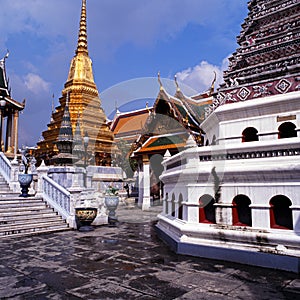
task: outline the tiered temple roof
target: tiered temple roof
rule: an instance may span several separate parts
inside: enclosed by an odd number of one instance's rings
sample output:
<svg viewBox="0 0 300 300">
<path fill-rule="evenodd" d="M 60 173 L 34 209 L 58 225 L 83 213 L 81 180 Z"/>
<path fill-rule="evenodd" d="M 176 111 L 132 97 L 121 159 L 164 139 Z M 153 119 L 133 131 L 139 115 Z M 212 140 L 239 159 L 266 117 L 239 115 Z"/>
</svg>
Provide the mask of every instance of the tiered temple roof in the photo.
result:
<svg viewBox="0 0 300 300">
<path fill-rule="evenodd" d="M 215 79 L 214 79 L 210 89 L 206 92 L 190 97 L 184 95 L 179 86 L 175 76 L 175 83 L 177 87 L 176 92 L 174 96 L 170 95 L 165 89 L 162 84 L 159 75 L 158 79 L 160 84 L 160 89 L 152 110 L 148 117 L 146 122 L 143 128 L 141 136 L 137 139 L 133 145 L 132 151 L 134 151 L 135 155 L 143 154 L 164 153 L 167 149 L 175 153 L 179 151 L 184 147 L 189 136 L 192 136 L 196 144 L 200 147 L 203 143 L 202 136 L 202 132 L 200 128 L 200 124 L 204 119 L 205 113 L 205 109 L 212 103 Z"/>
<path fill-rule="evenodd" d="M 112 151 L 115 151 L 115 145 L 113 139 L 113 134 L 106 122 L 107 118 L 101 106 L 101 102 L 97 88 L 93 78 L 92 62 L 89 56 L 87 38 L 86 13 L 86 0 L 82 0 L 82 4 L 80 24 L 77 47 L 75 54 L 71 62 L 68 78 L 64 86 L 61 96 L 59 100 L 60 104 L 52 114 L 51 121 L 48 125 L 48 129 L 42 133 L 44 140 L 38 143 L 37 156 L 46 160 L 46 161 L 58 153 L 58 150 L 55 144 L 57 140 L 63 117 L 67 94 L 69 94 L 69 110 L 73 133 L 75 133 L 76 125 L 78 121 L 80 122 L 82 135 L 88 132 L 89 140 L 88 152 L 94 156 L 96 165 L 101 165 L 105 158 L 106 165 Z"/>
<path fill-rule="evenodd" d="M 153 107 L 147 107 L 145 108 L 127 112 L 116 112 L 115 118 L 112 122 L 111 129 L 114 133 L 115 141 L 119 140 L 123 140 L 130 144 L 134 142 L 141 133 L 142 129 L 144 126 L 149 114 L 152 111 Z"/>
<path fill-rule="evenodd" d="M 300 51 L 300 9 L 299 0 L 253 0 L 248 2 L 249 13 L 242 26 L 241 32 L 237 39 L 239 47 L 229 59 L 229 66 L 228 70 L 224 72 L 224 83 L 219 90 L 213 105 L 207 111 L 207 115 L 213 111 L 217 106 L 227 103 L 250 100 L 261 97 L 278 94 L 283 94 L 288 92 L 299 91 L 300 87 L 299 81 L 300 77 L 300 59 L 299 55 Z"/>
<path fill-rule="evenodd" d="M 8 110 L 9 107 L 13 109 L 15 109 L 19 111 L 23 110 L 25 106 L 25 102 L 21 103 L 11 98 L 11 90 L 9 86 L 9 81 L 7 77 L 5 64 L 7 59 L 9 55 L 8 51 L 4 58 L 0 60 L 0 100 L 2 100 L 2 99 L 6 101 L 6 109 L 2 109 L 3 115 L 4 116 L 2 117 L 7 116 Z"/>
</svg>

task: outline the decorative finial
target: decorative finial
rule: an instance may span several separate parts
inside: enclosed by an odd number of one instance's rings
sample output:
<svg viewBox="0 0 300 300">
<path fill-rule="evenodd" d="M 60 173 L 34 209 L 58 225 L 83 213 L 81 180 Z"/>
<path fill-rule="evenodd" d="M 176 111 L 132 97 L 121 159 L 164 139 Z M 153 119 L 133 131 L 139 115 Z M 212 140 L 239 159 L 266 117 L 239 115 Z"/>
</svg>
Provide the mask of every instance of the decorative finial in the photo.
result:
<svg viewBox="0 0 300 300">
<path fill-rule="evenodd" d="M 189 135 L 189 136 L 186 142 L 185 148 L 192 148 L 197 147 L 197 144 L 192 136 L 193 135 Z"/>
<path fill-rule="evenodd" d="M 88 53 L 87 33 L 86 14 L 86 0 L 82 0 L 82 6 L 81 13 L 80 26 L 78 38 L 78 43 L 76 53 L 83 52 Z"/>
<path fill-rule="evenodd" d="M 52 115 L 54 112 L 54 94 L 53 92 L 52 99 Z"/>
<path fill-rule="evenodd" d="M 216 72 L 214 71 L 213 70 L 214 74 L 214 78 L 212 82 L 210 90 L 210 93 L 211 95 L 214 91 L 214 87 L 216 80 Z"/>
<path fill-rule="evenodd" d="M 5 61 L 7 57 L 8 59 L 9 54 L 9 50 L 7 50 L 7 52 L 5 56 L 0 60 L 0 66 L 4 71 L 5 73 Z"/>
<path fill-rule="evenodd" d="M 170 150 L 166 150 L 166 151 L 163 157 L 163 160 L 166 160 L 170 158 L 171 156 L 170 152 L 168 151 Z"/>
<path fill-rule="evenodd" d="M 7 52 L 5 56 L 4 55 L 4 60 L 8 58 L 9 56 L 9 50 L 7 48 Z"/>
<path fill-rule="evenodd" d="M 180 88 L 177 80 L 177 76 L 175 73 L 174 78 L 177 89 L 177 91 L 180 91 Z"/>
<path fill-rule="evenodd" d="M 147 100 L 146 104 L 146 108 L 148 112 L 149 116 L 151 113 L 151 109 L 149 108 L 149 104 Z"/>
<path fill-rule="evenodd" d="M 160 90 L 164 89 L 163 88 L 163 87 L 160 75 L 160 70 L 158 73 L 158 81 L 160 86 Z"/>
</svg>

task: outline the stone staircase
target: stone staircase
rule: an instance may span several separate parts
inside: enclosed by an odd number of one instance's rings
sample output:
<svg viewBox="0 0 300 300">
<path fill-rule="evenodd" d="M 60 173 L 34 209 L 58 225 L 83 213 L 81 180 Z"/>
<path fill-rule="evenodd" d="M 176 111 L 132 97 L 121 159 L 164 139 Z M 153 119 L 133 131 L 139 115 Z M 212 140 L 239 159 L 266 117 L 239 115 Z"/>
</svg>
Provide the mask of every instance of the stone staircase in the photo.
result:
<svg viewBox="0 0 300 300">
<path fill-rule="evenodd" d="M 65 221 L 44 202 L 42 198 L 34 197 L 23 198 L 19 197 L 19 193 L 12 193 L 9 188 L 9 186 L 0 174 L 0 238 L 11 237 L 15 237 L 36 234 L 53 232 L 57 231 L 68 230 L 69 228 Z"/>
<path fill-rule="evenodd" d="M 0 175 L 0 197 L 4 196 L 2 197 L 6 196 L 5 195 L 10 193 L 9 185 L 6 182 L 1 174 Z"/>
</svg>

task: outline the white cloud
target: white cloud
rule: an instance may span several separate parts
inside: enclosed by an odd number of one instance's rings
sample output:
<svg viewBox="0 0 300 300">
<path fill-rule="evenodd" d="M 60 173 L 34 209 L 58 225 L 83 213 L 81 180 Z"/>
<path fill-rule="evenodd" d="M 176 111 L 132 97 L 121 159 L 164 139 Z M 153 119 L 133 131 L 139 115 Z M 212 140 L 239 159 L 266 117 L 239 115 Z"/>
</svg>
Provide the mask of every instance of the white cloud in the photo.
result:
<svg viewBox="0 0 300 300">
<path fill-rule="evenodd" d="M 228 58 L 224 58 L 220 66 L 210 64 L 206 61 L 202 61 L 197 65 L 193 67 L 190 67 L 184 70 L 177 73 L 176 75 L 179 81 L 190 87 L 198 92 L 208 90 L 213 80 L 214 76 L 214 72 L 216 72 L 216 80 L 215 87 L 216 89 L 223 80 L 223 71 L 226 70 L 228 63 L 227 64 Z"/>
<path fill-rule="evenodd" d="M 24 81 L 26 88 L 35 94 L 39 94 L 43 92 L 48 92 L 49 90 L 50 84 L 44 80 L 38 75 L 37 74 L 29 73 L 24 77 Z"/>
<path fill-rule="evenodd" d="M 207 1 L 191 0 L 153 0 L 149 1 L 131 0 L 101 0 L 88 0 L 87 4 L 88 24 L 88 32 L 94 42 L 97 52 L 108 54 L 113 52 L 126 43 L 130 43 L 140 46 L 148 47 L 161 40 L 172 39 L 190 23 L 205 25 L 217 24 L 218 29 L 222 28 L 223 34 L 231 28 L 231 16 L 238 12 L 245 4 L 246 0 L 240 1 L 232 1 L 228 6 L 228 0 L 211 0 Z M 1 9 L 2 13 L 0 20 L 0 47 L 4 46 L 10 34 L 19 33 L 30 33 L 47 39 L 57 37 L 61 43 L 66 43 L 71 47 L 75 46 L 74 36 L 78 30 L 81 1 L 67 0 L 25 0 L 1 0 Z"/>
</svg>

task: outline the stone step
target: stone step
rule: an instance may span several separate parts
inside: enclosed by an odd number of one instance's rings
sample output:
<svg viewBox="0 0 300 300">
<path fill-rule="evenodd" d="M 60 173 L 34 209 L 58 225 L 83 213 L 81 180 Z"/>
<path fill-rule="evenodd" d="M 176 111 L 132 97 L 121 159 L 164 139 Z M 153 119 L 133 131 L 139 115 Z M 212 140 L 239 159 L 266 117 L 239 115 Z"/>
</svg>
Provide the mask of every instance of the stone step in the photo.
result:
<svg viewBox="0 0 300 300">
<path fill-rule="evenodd" d="M 0 195 L 1 195 L 5 196 L 11 192 L 11 190 L 7 187 L 8 188 L 4 188 L 0 190 Z"/>
<path fill-rule="evenodd" d="M 0 201 L 5 198 L 8 200 L 19 199 L 39 199 L 37 198 L 33 195 L 26 198 L 22 197 L 20 197 L 21 191 L 20 192 L 16 192 L 8 191 L 9 192 L 1 193 L 0 191 Z M 43 198 L 38 198 L 41 199 Z"/>
<path fill-rule="evenodd" d="M 7 240 L 21 237 L 34 235 L 41 234 L 47 234 L 51 233 L 64 231 L 69 230 L 71 230 L 71 228 L 62 226 L 59 227 L 47 229 L 43 229 L 39 228 L 38 230 L 34 231 L 23 231 L 19 233 L 15 232 L 11 234 L 4 235 L 0 235 L 0 239 L 5 239 L 7 242 Z"/>
<path fill-rule="evenodd" d="M 4 195 L 8 194 L 12 192 L 8 186 L 6 187 L 1 187 L 0 191 L 0 195 L 4 194 L 2 195 Z"/>
<path fill-rule="evenodd" d="M 1 194 L 0 197 L 0 201 L 9 200 L 36 200 L 43 201 L 43 198 L 41 197 L 37 197 L 33 195 L 28 197 L 20 197 L 20 193 L 18 192 L 9 192 L 11 193 L 4 195 L 6 196 L 1 198 Z"/>
<path fill-rule="evenodd" d="M 9 186 L 0 174 L 0 238 L 14 238 L 24 236 L 62 231 L 70 229 L 67 223 L 51 208 L 47 204 L 41 197 L 34 197 L 34 196 L 26 198 L 19 197 L 20 192 L 14 193 L 10 190 Z"/>
<path fill-rule="evenodd" d="M 56 224 L 47 223 L 39 224 L 34 224 L 26 226 L 21 226 L 7 229 L 6 231 L 0 231 L 0 240 L 1 238 L 10 237 L 16 237 L 35 234 L 48 233 L 59 231 L 70 230 L 70 229 L 67 224 L 62 224 L 64 223 L 60 222 Z"/>
<path fill-rule="evenodd" d="M 1 174 L 0 175 L 0 198 L 3 194 L 7 194 L 11 192 L 9 185 Z"/>
<path fill-rule="evenodd" d="M 14 199 L 19 198 L 20 193 L 6 192 L 8 193 L 6 193 L 1 194 L 0 192 L 0 201 L 7 199 Z"/>
<path fill-rule="evenodd" d="M 0 182 L 0 189 L 1 191 L 2 187 L 5 187 L 10 186 L 5 182 Z"/>
<path fill-rule="evenodd" d="M 59 218 L 60 219 L 52 220 L 44 220 L 40 219 L 34 220 L 28 220 L 21 223 L 8 224 L 4 224 L 0 225 L 0 236 L 2 233 L 9 232 L 13 232 L 23 230 L 39 228 L 45 228 L 60 226 L 67 226 L 67 224 Z"/>
<path fill-rule="evenodd" d="M 18 215 L 22 215 L 27 214 L 28 216 L 34 214 L 40 214 L 46 212 L 53 212 L 53 209 L 49 208 L 46 208 L 46 207 L 42 205 L 43 206 L 29 207 L 13 208 L 5 209 L 1 209 L 0 212 L 0 218 L 8 216 Z"/>
<path fill-rule="evenodd" d="M 46 203 L 40 200 L 28 200 L 22 199 L 18 198 L 20 199 L 6 200 L 0 200 L 0 209 L 5 208 L 22 207 L 30 207 L 30 206 L 34 207 L 38 205 L 42 205 L 45 207 L 46 207 Z"/>
<path fill-rule="evenodd" d="M 15 194 L 17 193 L 13 194 L 12 194 L 8 197 L 9 196 L 1 198 L 0 199 L 0 204 L 3 203 L 21 203 L 19 204 L 26 203 L 33 203 L 44 202 L 42 198 L 30 197 L 20 197 L 19 194 Z"/>
<path fill-rule="evenodd" d="M 30 214 L 32 215 L 26 214 L 17 214 L 4 216 L 0 217 L 0 225 L 4 224 L 15 223 L 23 223 L 29 220 L 31 221 L 40 220 L 61 220 L 61 217 L 51 210 L 51 211 L 38 214 Z"/>
</svg>

